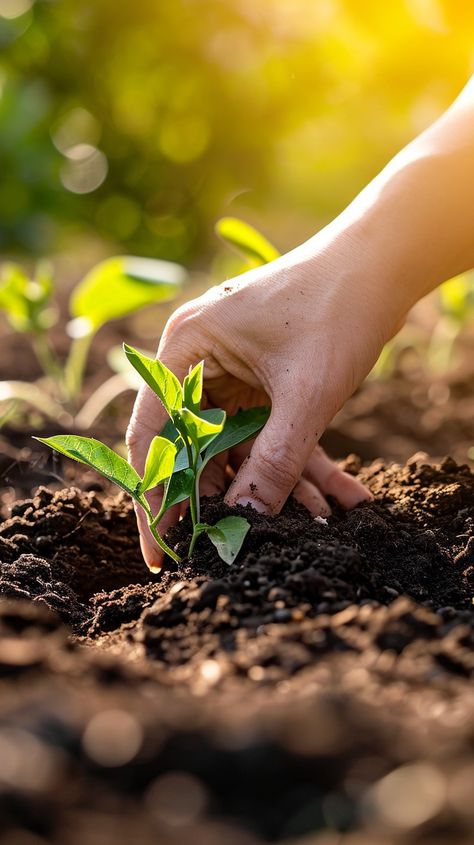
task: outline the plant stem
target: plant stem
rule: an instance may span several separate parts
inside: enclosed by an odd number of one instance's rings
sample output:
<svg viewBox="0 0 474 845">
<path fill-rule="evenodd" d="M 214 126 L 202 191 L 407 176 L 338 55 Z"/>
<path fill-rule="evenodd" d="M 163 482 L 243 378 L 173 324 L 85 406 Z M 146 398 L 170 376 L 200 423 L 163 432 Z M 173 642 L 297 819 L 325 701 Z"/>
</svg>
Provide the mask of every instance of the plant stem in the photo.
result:
<svg viewBox="0 0 474 845">
<path fill-rule="evenodd" d="M 115 374 L 101 384 L 93 394 L 86 401 L 79 412 L 76 416 L 74 422 L 77 427 L 81 429 L 89 429 L 107 406 L 110 403 L 118 396 L 127 389 L 131 389 L 130 384 L 125 375 L 121 374 Z"/>
<path fill-rule="evenodd" d="M 194 550 L 196 542 L 201 532 L 196 530 L 196 528 L 194 528 L 189 548 L 188 552 L 188 556 L 189 558 L 192 554 Z"/>
<path fill-rule="evenodd" d="M 145 498 L 139 502 L 139 503 L 147 515 L 148 525 L 155 540 L 164 553 L 173 559 L 176 563 L 180 563 L 182 560 L 166 543 L 159 534 L 156 528 L 157 523 L 161 517 L 161 510 L 156 517 L 153 517 L 151 510 Z"/>
<path fill-rule="evenodd" d="M 85 367 L 93 334 L 91 333 L 74 339 L 71 344 L 70 351 L 65 365 L 64 376 L 64 385 L 66 396 L 69 401 L 77 399 L 79 393 L 81 389 L 83 380 Z"/>
<path fill-rule="evenodd" d="M 34 383 L 10 380 L 0 382 L 0 401 L 13 400 L 17 400 L 29 404 L 37 409 L 48 418 L 58 421 L 62 423 L 70 420 L 69 416 L 62 406 L 58 403 L 47 393 L 40 388 Z"/>
<path fill-rule="evenodd" d="M 51 378 L 57 382 L 61 377 L 61 367 L 59 362 L 44 333 L 37 331 L 33 337 L 33 348 L 38 361 L 45 375 Z"/>
<path fill-rule="evenodd" d="M 196 463 L 193 469 L 195 481 L 194 480 L 193 493 L 195 509 L 196 524 L 200 522 L 200 509 L 199 486 L 199 482 L 200 478 L 197 469 L 197 459 Z"/>
<path fill-rule="evenodd" d="M 176 563 L 180 563 L 182 560 L 165 542 L 160 536 L 157 531 L 155 526 L 149 521 L 150 530 L 155 540 L 159 546 L 164 552 L 166 554 L 173 559 Z"/>
<path fill-rule="evenodd" d="M 193 528 L 194 529 L 198 521 L 198 518 L 196 505 L 195 488 L 193 484 L 193 489 L 191 493 L 190 500 L 190 510 Z M 188 456 L 188 460 L 190 468 L 195 472 L 195 464 L 192 447 L 187 441 L 186 444 L 186 448 Z"/>
<path fill-rule="evenodd" d="M 193 471 L 193 472 L 196 477 L 197 463 L 199 459 L 199 452 L 196 447 L 196 456 L 193 455 L 193 447 L 189 439 L 187 431 L 185 427 L 177 417 L 173 421 L 185 445 L 189 466 Z M 194 484 L 190 499 L 190 511 L 193 528 L 194 531 L 196 525 L 199 521 L 199 501 L 196 495 L 196 487 Z"/>
</svg>

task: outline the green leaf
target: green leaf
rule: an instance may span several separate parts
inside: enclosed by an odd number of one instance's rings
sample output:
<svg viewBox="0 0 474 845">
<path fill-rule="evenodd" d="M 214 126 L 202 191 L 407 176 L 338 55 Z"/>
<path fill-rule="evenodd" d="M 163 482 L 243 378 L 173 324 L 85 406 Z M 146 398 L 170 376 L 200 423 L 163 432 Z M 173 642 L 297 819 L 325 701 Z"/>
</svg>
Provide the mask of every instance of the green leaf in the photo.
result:
<svg viewBox="0 0 474 845">
<path fill-rule="evenodd" d="M 123 317 L 149 304 L 171 300 L 176 297 L 186 277 L 186 272 L 182 267 L 174 263 L 152 259 L 127 256 L 117 256 L 103 261 L 93 268 L 75 288 L 70 299 L 70 313 L 75 320 L 85 320 L 91 334 L 107 321 Z"/>
<path fill-rule="evenodd" d="M 60 435 L 47 438 L 34 438 L 49 446 L 56 451 L 74 460 L 91 467 L 116 484 L 134 498 L 138 499 L 138 490 L 141 480 L 134 468 L 123 458 L 107 446 L 96 439 L 72 435 Z"/>
<path fill-rule="evenodd" d="M 189 498 L 193 489 L 194 481 L 194 473 L 189 467 L 173 474 L 165 488 L 164 499 L 164 510 L 167 510 L 173 506 Z"/>
<path fill-rule="evenodd" d="M 200 404 L 202 396 L 203 386 L 203 368 L 204 362 L 200 361 L 190 372 L 185 378 L 183 384 L 184 405 L 190 410 L 196 413 L 198 413 L 200 409 Z"/>
<path fill-rule="evenodd" d="M 33 329 L 31 317 L 31 309 L 27 294 L 28 288 L 31 282 L 20 266 L 13 263 L 7 263 L 3 265 L 0 281 L 0 309 L 5 312 L 12 327 L 19 332 L 27 332 Z"/>
<path fill-rule="evenodd" d="M 173 422 L 169 419 L 160 433 L 162 437 L 164 437 L 177 445 L 180 450 L 176 458 L 174 472 L 177 472 L 189 466 L 187 451 L 183 444 L 182 438 Z M 220 409 L 207 409 L 205 410 L 200 410 L 197 416 L 212 423 L 219 424 L 222 422 L 222 416 L 224 412 Z M 219 435 L 215 433 L 199 439 L 199 446 L 200 450 L 204 449 L 209 442 Z"/>
<path fill-rule="evenodd" d="M 465 273 L 447 281 L 439 288 L 442 310 L 451 317 L 461 323 L 468 319 L 472 313 L 474 304 L 474 273 Z"/>
<path fill-rule="evenodd" d="M 150 358 L 140 353 L 128 344 L 124 344 L 124 351 L 129 361 L 162 402 L 168 414 L 172 417 L 173 412 L 181 409 L 183 402 L 183 392 L 179 381 L 173 373 L 163 364 L 159 360 Z"/>
<path fill-rule="evenodd" d="M 193 443 L 199 451 L 213 439 L 222 431 L 225 421 L 226 416 L 224 411 L 219 409 L 211 409 L 214 413 L 214 418 L 219 414 L 220 418 L 216 423 L 211 419 L 207 419 L 203 416 L 199 416 L 191 411 L 187 408 L 183 408 L 180 413 L 181 419 Z"/>
<path fill-rule="evenodd" d="M 172 476 L 176 453 L 176 448 L 174 444 L 168 440 L 159 436 L 155 436 L 152 441 L 147 455 L 143 479 L 138 489 L 139 496 Z"/>
<path fill-rule="evenodd" d="M 270 413 L 270 409 L 265 407 L 256 407 L 251 409 L 241 410 L 236 414 L 226 419 L 222 432 L 208 446 L 203 457 L 203 465 L 220 453 L 229 449 L 255 436 L 263 427 L 267 421 Z"/>
<path fill-rule="evenodd" d="M 220 520 L 213 526 L 208 527 L 206 530 L 211 541 L 216 548 L 219 556 L 224 562 L 230 565 L 234 562 L 241 548 L 245 538 L 251 526 L 245 518 L 230 516 Z"/>
<path fill-rule="evenodd" d="M 252 266 L 260 266 L 270 262 L 279 257 L 280 253 L 276 249 L 266 238 L 253 227 L 240 219 L 233 217 L 224 217 L 218 221 L 215 228 L 218 235 L 235 249 L 238 253 L 242 254 L 250 262 Z"/>
<path fill-rule="evenodd" d="M 174 443 L 179 445 L 178 442 L 181 436 L 176 427 L 170 418 L 166 423 L 161 432 L 160 431 L 160 436 L 164 437 Z"/>
</svg>

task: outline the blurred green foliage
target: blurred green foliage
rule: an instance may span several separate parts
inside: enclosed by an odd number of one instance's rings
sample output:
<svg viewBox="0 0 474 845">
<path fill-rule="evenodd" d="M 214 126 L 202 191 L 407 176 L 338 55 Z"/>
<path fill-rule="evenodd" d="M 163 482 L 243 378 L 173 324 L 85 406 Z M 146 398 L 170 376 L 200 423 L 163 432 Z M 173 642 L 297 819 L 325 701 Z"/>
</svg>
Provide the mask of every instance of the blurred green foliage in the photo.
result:
<svg viewBox="0 0 474 845">
<path fill-rule="evenodd" d="M 65 235 L 82 231 L 95 233 L 133 253 L 190 262 L 208 259 L 215 218 L 227 213 L 250 216 L 285 248 L 305 238 L 335 215 L 402 144 L 421 130 L 449 104 L 471 72 L 474 40 L 474 4 L 469 0 L 395 0 L 389 4 L 363 0 L 136 0 L 132 3 L 101 0 L 0 0 L 0 249 L 45 254 L 57 249 Z"/>
</svg>

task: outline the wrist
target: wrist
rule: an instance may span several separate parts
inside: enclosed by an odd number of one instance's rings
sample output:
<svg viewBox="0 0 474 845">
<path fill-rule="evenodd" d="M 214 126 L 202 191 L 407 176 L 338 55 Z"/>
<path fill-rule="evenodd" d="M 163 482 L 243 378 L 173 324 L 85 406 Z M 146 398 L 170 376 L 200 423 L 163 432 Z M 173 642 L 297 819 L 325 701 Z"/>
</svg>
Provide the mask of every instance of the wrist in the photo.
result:
<svg viewBox="0 0 474 845">
<path fill-rule="evenodd" d="M 379 241 L 368 217 L 344 222 L 341 216 L 296 250 L 298 263 L 310 277 L 314 286 L 317 303 L 321 307 L 325 304 L 325 312 L 346 310 L 346 313 L 371 321 L 374 331 L 380 337 L 380 347 L 396 333 L 417 298 L 410 287 L 402 284 L 395 267 L 389 260 Z"/>
</svg>

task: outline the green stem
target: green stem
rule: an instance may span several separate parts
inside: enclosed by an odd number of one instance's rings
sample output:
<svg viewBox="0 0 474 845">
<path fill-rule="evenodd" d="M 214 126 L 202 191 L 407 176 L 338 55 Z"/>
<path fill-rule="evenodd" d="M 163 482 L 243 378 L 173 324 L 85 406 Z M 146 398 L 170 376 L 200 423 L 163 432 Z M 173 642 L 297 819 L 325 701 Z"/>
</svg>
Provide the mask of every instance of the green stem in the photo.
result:
<svg viewBox="0 0 474 845">
<path fill-rule="evenodd" d="M 160 536 L 157 531 L 155 527 L 150 523 L 149 524 L 150 530 L 155 540 L 164 553 L 174 560 L 178 564 L 182 562 L 182 558 L 177 555 L 165 542 Z"/>
<path fill-rule="evenodd" d="M 83 380 L 86 363 L 93 335 L 91 333 L 74 339 L 71 344 L 70 351 L 65 365 L 64 376 L 64 386 L 67 399 L 71 401 L 76 399 L 81 389 Z"/>
<path fill-rule="evenodd" d="M 56 381 L 60 380 L 62 372 L 60 364 L 44 333 L 37 331 L 33 337 L 33 347 L 38 361 L 45 375 Z"/>
<path fill-rule="evenodd" d="M 163 502 L 162 506 L 157 514 L 152 520 L 150 524 L 150 528 L 155 528 L 156 526 L 159 522 L 166 511 L 166 506 L 164 503 L 165 500 L 163 498 Z"/>
<path fill-rule="evenodd" d="M 198 450 L 196 450 L 196 456 L 194 457 L 192 444 L 191 444 L 185 427 L 177 415 L 177 417 L 171 421 L 173 421 L 185 445 L 189 466 L 193 471 L 195 476 L 199 454 Z M 199 521 L 199 504 L 196 495 L 196 486 L 193 484 L 193 490 L 190 497 L 190 511 L 193 528 L 194 531 L 196 525 Z"/>
<path fill-rule="evenodd" d="M 194 528 L 188 552 L 188 558 L 189 556 L 190 558 L 193 553 L 195 546 L 196 542 L 198 538 L 202 532 L 198 531 Z"/>
<path fill-rule="evenodd" d="M 146 507 L 144 502 L 139 502 L 145 511 L 148 521 L 148 525 L 153 536 L 158 545 L 166 555 L 167 555 L 177 563 L 180 563 L 182 560 L 166 543 L 159 534 L 156 528 L 157 523 L 161 517 L 161 512 L 154 518 L 147 502 Z"/>
<path fill-rule="evenodd" d="M 193 489 L 191 493 L 190 500 L 190 510 L 193 528 L 194 529 L 199 520 L 196 505 L 195 488 L 193 484 Z M 192 448 L 187 442 L 186 445 L 189 465 L 192 469 L 195 473 L 195 463 Z"/>
</svg>

